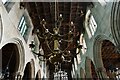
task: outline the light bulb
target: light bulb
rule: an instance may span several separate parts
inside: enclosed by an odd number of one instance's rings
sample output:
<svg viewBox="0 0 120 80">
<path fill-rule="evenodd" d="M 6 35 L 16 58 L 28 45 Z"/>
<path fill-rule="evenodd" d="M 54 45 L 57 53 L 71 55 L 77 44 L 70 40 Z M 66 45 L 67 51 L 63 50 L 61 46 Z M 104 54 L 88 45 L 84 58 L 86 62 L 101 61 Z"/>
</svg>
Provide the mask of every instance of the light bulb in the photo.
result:
<svg viewBox="0 0 120 80">
<path fill-rule="evenodd" d="M 60 14 L 60 17 L 62 17 L 62 14 Z"/>
<path fill-rule="evenodd" d="M 44 21 L 45 21 L 45 19 L 41 20 Z"/>
<path fill-rule="evenodd" d="M 71 25 L 73 25 L 73 21 L 71 21 Z"/>
</svg>

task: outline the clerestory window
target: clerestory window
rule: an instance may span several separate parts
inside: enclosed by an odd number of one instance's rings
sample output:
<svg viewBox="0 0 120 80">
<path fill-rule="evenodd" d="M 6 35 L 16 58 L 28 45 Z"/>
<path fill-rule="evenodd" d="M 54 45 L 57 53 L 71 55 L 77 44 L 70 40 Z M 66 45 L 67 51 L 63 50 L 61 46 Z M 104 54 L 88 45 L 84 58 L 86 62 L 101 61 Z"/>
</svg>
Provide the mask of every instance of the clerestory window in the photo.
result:
<svg viewBox="0 0 120 80">
<path fill-rule="evenodd" d="M 85 28 L 89 38 L 90 39 L 93 37 L 97 29 L 97 24 L 95 20 L 93 14 L 92 16 L 91 10 L 88 10 L 85 17 Z"/>
<path fill-rule="evenodd" d="M 24 38 L 27 31 L 28 28 L 26 23 L 25 18 L 23 15 L 22 18 L 21 18 L 18 26 L 18 30 L 19 30 L 21 35 L 22 35 Z"/>
<path fill-rule="evenodd" d="M 96 31 L 97 27 L 97 24 L 93 16 L 94 15 L 91 15 L 89 21 L 88 26 L 89 24 L 90 31 L 92 35 L 93 36 Z"/>
</svg>

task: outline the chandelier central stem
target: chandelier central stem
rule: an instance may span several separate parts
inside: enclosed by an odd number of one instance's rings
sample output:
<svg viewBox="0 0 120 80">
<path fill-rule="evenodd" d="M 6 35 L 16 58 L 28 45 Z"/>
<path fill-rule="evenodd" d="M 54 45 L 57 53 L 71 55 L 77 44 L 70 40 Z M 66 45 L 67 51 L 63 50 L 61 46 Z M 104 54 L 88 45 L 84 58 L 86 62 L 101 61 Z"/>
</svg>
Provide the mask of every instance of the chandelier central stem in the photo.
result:
<svg viewBox="0 0 120 80">
<path fill-rule="evenodd" d="M 59 44 L 58 40 L 54 40 L 54 50 L 59 50 Z"/>
<path fill-rule="evenodd" d="M 55 22 L 57 19 L 57 0 L 55 0 Z"/>
<path fill-rule="evenodd" d="M 57 26 L 58 15 L 59 17 L 58 13 L 59 15 L 58 11 L 59 13 L 58 9 L 58 0 L 55 0 L 55 28 L 57 28 L 58 24 Z"/>
</svg>

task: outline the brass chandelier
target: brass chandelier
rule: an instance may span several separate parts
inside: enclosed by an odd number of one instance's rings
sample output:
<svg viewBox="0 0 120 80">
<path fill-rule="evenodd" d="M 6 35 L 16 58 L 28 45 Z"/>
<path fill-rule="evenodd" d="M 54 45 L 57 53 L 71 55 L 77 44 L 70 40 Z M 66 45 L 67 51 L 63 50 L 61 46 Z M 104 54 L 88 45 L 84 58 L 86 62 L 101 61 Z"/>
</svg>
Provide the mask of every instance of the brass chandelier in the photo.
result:
<svg viewBox="0 0 120 80">
<path fill-rule="evenodd" d="M 53 32 L 55 33 L 51 33 L 46 27 L 46 22 L 44 18 L 40 23 L 43 27 L 45 30 L 42 37 L 41 35 L 40 37 L 39 32 L 39 30 L 37 30 L 37 34 L 38 38 L 43 39 L 44 39 L 44 41 L 47 45 L 47 46 L 51 52 L 51 54 L 47 55 L 42 55 L 39 53 L 37 53 L 33 51 L 33 53 L 39 56 L 49 57 L 49 61 L 54 64 L 59 63 L 57 62 L 62 63 L 60 62 L 65 61 L 65 58 L 63 57 L 71 57 L 69 56 L 64 54 L 65 52 L 69 52 L 70 54 L 70 51 L 68 49 L 69 46 L 67 47 L 63 50 L 60 49 L 60 43 L 61 41 L 68 42 L 70 45 L 72 43 L 73 39 L 73 27 L 74 25 L 72 21 L 71 22 L 69 26 L 69 32 L 67 34 L 61 35 L 60 32 L 60 28 L 63 20 L 62 15 L 61 13 L 60 16 L 59 16 L 57 21 L 56 21 L 54 29 L 53 27 Z M 51 49 L 49 44 L 49 40 L 53 41 L 54 43 L 54 49 L 53 50 Z M 69 39 L 63 39 L 64 36 L 69 36 Z M 30 47 L 34 47 L 36 45 L 33 45 L 33 41 L 30 45 Z M 70 62 L 72 60 L 66 60 Z"/>
<path fill-rule="evenodd" d="M 71 44 L 73 42 L 74 34 L 74 29 L 73 27 L 75 26 L 72 20 L 69 25 L 69 30 L 67 34 L 65 34 L 61 35 L 60 32 L 60 28 L 62 25 L 62 23 L 63 19 L 62 14 L 59 14 L 58 18 L 57 15 L 57 11 L 56 13 L 57 9 L 57 4 L 55 0 L 55 27 L 53 29 L 53 33 L 50 32 L 46 27 L 46 22 L 44 18 L 40 23 L 42 26 L 44 30 L 43 35 L 42 33 L 42 37 L 39 33 L 40 33 L 39 29 L 36 30 L 38 38 L 41 39 L 43 39 L 49 49 L 51 53 L 47 55 L 42 55 L 39 53 L 35 53 L 37 52 L 32 51 L 33 53 L 39 56 L 49 57 L 49 59 L 48 59 L 51 63 L 55 64 L 59 62 L 60 64 L 62 61 L 66 61 L 71 62 L 71 58 L 69 57 L 72 57 L 65 54 L 66 52 L 70 54 L 71 52 L 68 50 L 69 46 L 68 46 L 63 50 L 60 49 L 60 42 L 61 42 L 63 41 L 69 43 L 67 44 Z M 49 40 L 53 41 L 53 50 L 51 49 Z M 62 38 L 66 36 L 70 36 L 69 37 L 68 39 L 64 39 Z M 34 43 L 32 43 L 28 46 L 33 47 L 36 45 L 31 45 Z M 76 47 L 83 47 L 80 45 L 78 46 Z M 68 57 L 66 60 L 65 57 Z"/>
</svg>

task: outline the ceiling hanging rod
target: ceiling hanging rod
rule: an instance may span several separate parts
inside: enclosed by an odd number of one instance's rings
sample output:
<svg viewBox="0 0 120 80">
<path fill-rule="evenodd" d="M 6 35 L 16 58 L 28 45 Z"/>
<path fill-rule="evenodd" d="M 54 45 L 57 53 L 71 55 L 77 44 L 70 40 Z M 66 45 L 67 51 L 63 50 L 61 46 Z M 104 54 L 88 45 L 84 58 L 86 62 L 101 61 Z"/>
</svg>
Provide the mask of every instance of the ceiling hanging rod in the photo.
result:
<svg viewBox="0 0 120 80">
<path fill-rule="evenodd" d="M 58 2 L 59 1 L 55 0 L 55 16 L 54 14 L 55 18 L 55 28 L 57 28 L 57 23 L 58 23 L 57 19 L 58 21 L 58 15 L 59 17 L 58 13 L 57 9 L 58 10 L 57 6 L 59 5 L 57 4 Z"/>
<path fill-rule="evenodd" d="M 56 9 L 57 6 L 56 1 L 58 0 L 55 0 L 55 22 L 57 20 Z"/>
</svg>

